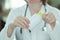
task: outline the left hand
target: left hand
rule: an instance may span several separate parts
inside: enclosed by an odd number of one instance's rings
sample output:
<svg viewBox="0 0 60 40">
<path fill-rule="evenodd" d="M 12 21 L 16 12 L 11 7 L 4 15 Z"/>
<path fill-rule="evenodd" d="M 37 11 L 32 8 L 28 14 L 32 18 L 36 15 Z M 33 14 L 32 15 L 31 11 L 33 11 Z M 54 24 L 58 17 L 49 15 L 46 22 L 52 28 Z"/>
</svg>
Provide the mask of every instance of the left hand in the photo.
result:
<svg viewBox="0 0 60 40">
<path fill-rule="evenodd" d="M 50 24 L 51 28 L 53 29 L 54 28 L 56 23 L 56 19 L 53 13 L 46 13 L 48 14 L 43 14 L 42 20 L 43 19 L 46 23 Z"/>
</svg>

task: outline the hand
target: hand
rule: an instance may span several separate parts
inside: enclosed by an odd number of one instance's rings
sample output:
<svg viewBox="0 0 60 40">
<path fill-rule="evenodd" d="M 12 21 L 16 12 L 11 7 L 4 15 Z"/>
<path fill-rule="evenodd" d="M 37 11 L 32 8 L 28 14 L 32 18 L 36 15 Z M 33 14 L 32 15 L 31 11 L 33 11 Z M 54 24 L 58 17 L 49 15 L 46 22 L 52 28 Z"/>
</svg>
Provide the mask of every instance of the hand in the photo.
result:
<svg viewBox="0 0 60 40">
<path fill-rule="evenodd" d="M 7 36 L 10 37 L 12 36 L 13 30 L 17 27 L 24 28 L 28 28 L 29 26 L 29 22 L 30 24 L 29 19 L 26 19 L 28 18 L 21 16 L 20 16 L 16 17 L 16 18 L 13 22 L 8 25 L 9 27 L 8 26 Z"/>
<path fill-rule="evenodd" d="M 17 26 L 21 28 L 28 28 L 29 27 L 29 23 L 30 23 L 28 18 L 22 16 L 18 16 L 14 21 L 13 23 L 17 28 Z"/>
<path fill-rule="evenodd" d="M 42 18 L 46 23 L 50 24 L 51 28 L 53 29 L 54 28 L 56 23 L 56 19 L 53 13 L 46 13 L 48 14 L 44 14 Z"/>
</svg>

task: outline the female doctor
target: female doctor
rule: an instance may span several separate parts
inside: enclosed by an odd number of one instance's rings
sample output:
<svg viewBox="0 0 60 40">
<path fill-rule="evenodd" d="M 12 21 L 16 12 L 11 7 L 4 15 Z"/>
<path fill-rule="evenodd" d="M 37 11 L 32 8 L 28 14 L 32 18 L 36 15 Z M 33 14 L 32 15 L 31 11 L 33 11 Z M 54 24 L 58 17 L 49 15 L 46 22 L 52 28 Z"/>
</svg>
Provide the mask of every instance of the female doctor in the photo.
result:
<svg viewBox="0 0 60 40">
<path fill-rule="evenodd" d="M 59 16 L 60 18 L 60 14 L 58 13 L 60 13 L 58 9 L 55 8 L 50 6 L 50 5 L 47 4 L 47 0 L 24 0 L 28 3 L 27 4 L 20 8 L 14 9 L 10 12 L 6 22 L 5 28 L 2 30 L 0 39 L 3 40 L 13 40 L 14 34 L 17 40 L 60 40 L 60 39 L 59 36 L 60 38 L 59 31 L 58 30 L 60 29 L 58 29 L 60 25 L 58 25 L 60 21 Z M 29 28 L 28 30 L 30 22 L 29 18 L 31 18 L 34 14 L 38 14 L 39 11 L 43 12 L 42 18 L 43 22 L 42 20 L 41 24 L 35 25 L 37 26 L 32 29 L 34 30 L 29 30 Z M 47 31 L 48 32 L 44 32 L 42 28 L 45 27 L 46 27 Z M 49 25 L 48 26 L 48 24 L 49 24 Z M 51 30 L 52 30 L 52 31 L 51 32 Z M 56 32 L 56 33 L 55 34 L 55 32 Z"/>
</svg>

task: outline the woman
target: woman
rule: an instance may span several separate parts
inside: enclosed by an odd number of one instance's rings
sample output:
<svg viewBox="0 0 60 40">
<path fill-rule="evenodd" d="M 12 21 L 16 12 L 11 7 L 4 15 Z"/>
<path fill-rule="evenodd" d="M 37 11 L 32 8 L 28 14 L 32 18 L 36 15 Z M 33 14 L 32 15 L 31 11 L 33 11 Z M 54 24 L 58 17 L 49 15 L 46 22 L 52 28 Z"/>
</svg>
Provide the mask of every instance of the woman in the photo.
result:
<svg viewBox="0 0 60 40">
<path fill-rule="evenodd" d="M 51 39 L 55 40 L 55 39 L 58 40 L 58 38 L 56 38 L 57 36 L 56 37 L 53 35 L 54 32 L 51 34 L 50 31 L 49 31 L 50 29 L 47 28 L 48 29 L 47 32 L 45 32 L 42 29 L 44 27 L 44 24 L 45 24 L 45 26 L 48 26 L 49 27 L 48 25 L 46 25 L 46 24 L 49 24 L 50 25 L 50 27 L 52 30 L 55 29 L 55 26 L 58 27 L 56 26 L 56 20 L 58 20 L 58 22 L 60 22 L 60 19 L 58 17 L 60 17 L 60 14 L 59 14 L 60 13 L 59 10 L 53 7 L 52 7 L 51 6 L 47 4 L 47 0 L 25 0 L 28 3 L 27 6 L 25 5 L 23 7 L 15 9 L 9 13 L 10 13 L 7 19 L 7 21 L 4 29 L 2 30 L 1 34 L 4 33 L 4 35 L 1 37 L 1 40 L 2 40 L 2 37 L 4 37 L 6 40 L 13 40 L 14 34 L 15 34 L 17 40 L 51 40 Z M 42 20 L 44 20 L 42 21 L 42 25 L 41 24 L 36 25 L 36 27 L 33 30 L 28 30 L 29 27 L 29 23 L 30 23 L 29 18 L 32 16 L 36 13 L 37 14 L 39 11 L 42 11 L 44 14 L 43 13 Z M 47 10 L 49 13 L 46 14 Z M 49 35 L 52 35 L 52 36 L 49 36 Z M 47 34 L 50 33 L 49 35 Z M 59 16 L 57 17 L 57 16 Z M 27 11 L 26 11 L 27 10 Z M 26 13 L 26 14 L 25 14 Z M 25 17 L 26 16 L 26 17 Z M 47 33 L 48 32 L 48 33 Z M 57 35 L 57 34 L 56 34 Z M 6 38 L 5 38 L 6 37 Z M 52 38 L 53 37 L 53 38 Z"/>
</svg>

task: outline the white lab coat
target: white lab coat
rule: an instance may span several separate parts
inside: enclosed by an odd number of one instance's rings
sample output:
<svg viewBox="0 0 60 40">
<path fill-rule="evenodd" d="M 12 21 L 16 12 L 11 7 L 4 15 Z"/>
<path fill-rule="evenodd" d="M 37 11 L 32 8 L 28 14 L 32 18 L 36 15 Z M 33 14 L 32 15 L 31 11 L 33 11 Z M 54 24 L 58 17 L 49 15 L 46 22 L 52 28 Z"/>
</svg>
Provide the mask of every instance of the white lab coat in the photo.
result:
<svg viewBox="0 0 60 40">
<path fill-rule="evenodd" d="M 14 36 L 15 36 L 17 40 L 21 40 L 23 37 L 23 40 L 60 40 L 60 30 L 59 32 L 60 28 L 60 24 L 59 26 L 60 22 L 60 18 L 59 20 L 60 15 L 60 11 L 59 10 L 55 8 L 50 6 L 51 5 L 46 4 L 46 8 L 48 12 L 52 12 L 55 16 L 57 20 L 56 25 L 53 31 L 49 31 L 51 30 L 47 27 L 50 27 L 47 25 L 46 29 L 48 30 L 46 32 L 42 31 L 42 27 L 44 26 L 44 22 L 42 20 L 41 24 L 36 25 L 36 26 L 33 30 L 32 29 L 30 34 L 28 30 L 29 29 L 24 29 L 22 30 L 23 32 L 21 36 L 20 30 L 21 29 L 17 27 L 14 31 L 10 39 L 9 37 L 8 39 L 7 34 L 8 24 L 9 24 L 18 16 L 24 16 L 26 5 L 25 5 L 22 7 L 15 9 L 14 9 L 9 13 L 6 23 L 5 28 L 1 31 L 0 36 L 0 40 L 14 40 Z M 31 16 L 29 9 L 30 8 L 28 8 L 26 16 L 28 18 L 32 17 Z M 45 12 L 44 7 L 45 6 L 42 6 L 40 11 L 42 11 L 44 13 Z"/>
</svg>

